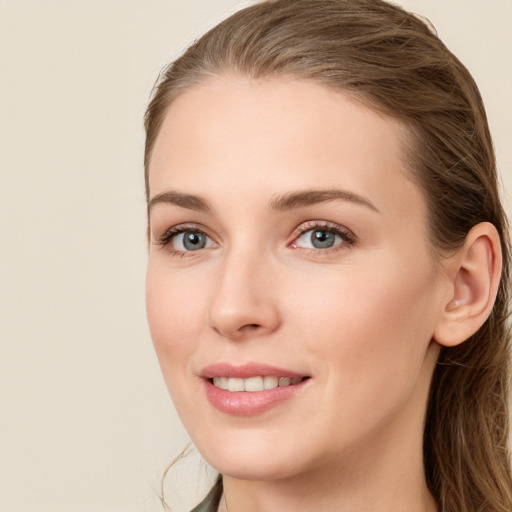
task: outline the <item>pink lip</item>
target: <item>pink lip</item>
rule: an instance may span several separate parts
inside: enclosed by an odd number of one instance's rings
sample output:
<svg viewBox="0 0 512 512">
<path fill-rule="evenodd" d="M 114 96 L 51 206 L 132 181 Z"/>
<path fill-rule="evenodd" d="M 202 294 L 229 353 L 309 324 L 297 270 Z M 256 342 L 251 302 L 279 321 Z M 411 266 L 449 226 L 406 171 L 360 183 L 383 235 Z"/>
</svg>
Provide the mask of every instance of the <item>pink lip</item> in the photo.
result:
<svg viewBox="0 0 512 512">
<path fill-rule="evenodd" d="M 210 381 L 215 377 L 245 378 L 257 376 L 271 376 L 295 378 L 307 376 L 292 371 L 263 364 L 251 363 L 240 366 L 234 366 L 224 363 L 219 363 L 204 368 L 201 374 L 203 378 L 205 392 L 208 400 L 215 408 L 224 413 L 236 416 L 251 416 L 261 414 L 299 393 L 311 379 L 305 379 L 300 383 L 257 392 L 232 392 L 218 388 Z"/>
<path fill-rule="evenodd" d="M 257 376 L 271 376 L 295 378 L 300 377 L 305 377 L 305 375 L 282 368 L 272 366 L 260 363 L 250 363 L 238 366 L 234 366 L 227 363 L 218 363 L 206 367 L 201 371 L 200 376 L 206 379 L 210 379 L 214 377 L 218 377 L 247 378 Z"/>
</svg>

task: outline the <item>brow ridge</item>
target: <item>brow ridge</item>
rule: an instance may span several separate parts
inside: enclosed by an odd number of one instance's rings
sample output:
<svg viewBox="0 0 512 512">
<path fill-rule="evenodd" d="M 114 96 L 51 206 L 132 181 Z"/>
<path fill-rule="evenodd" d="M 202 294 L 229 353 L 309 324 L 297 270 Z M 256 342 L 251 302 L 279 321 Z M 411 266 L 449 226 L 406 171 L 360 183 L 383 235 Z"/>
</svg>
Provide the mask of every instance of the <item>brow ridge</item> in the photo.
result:
<svg viewBox="0 0 512 512">
<path fill-rule="evenodd" d="M 291 192 L 279 195 L 272 200 L 270 204 L 271 210 L 278 211 L 284 211 L 301 208 L 320 203 L 338 200 L 348 201 L 360 205 L 367 207 L 372 210 L 378 212 L 377 207 L 368 199 L 358 194 L 352 192 L 339 189 L 312 189 L 301 191 Z"/>
<path fill-rule="evenodd" d="M 374 211 L 379 211 L 372 202 L 360 195 L 352 192 L 339 189 L 310 189 L 281 194 L 273 198 L 270 203 L 270 210 L 281 212 L 306 207 L 325 202 L 337 200 L 347 201 L 364 206 Z M 210 212 L 211 209 L 207 201 L 200 197 L 192 194 L 188 194 L 177 191 L 166 191 L 154 196 L 148 203 L 148 214 L 156 204 L 172 204 L 187 209 L 204 212 Z"/>
<path fill-rule="evenodd" d="M 148 214 L 155 205 L 164 203 L 165 204 L 172 204 L 184 208 L 197 211 L 206 212 L 210 212 L 210 207 L 206 201 L 200 197 L 195 195 L 183 193 L 176 191 L 166 191 L 154 196 L 148 203 Z"/>
</svg>

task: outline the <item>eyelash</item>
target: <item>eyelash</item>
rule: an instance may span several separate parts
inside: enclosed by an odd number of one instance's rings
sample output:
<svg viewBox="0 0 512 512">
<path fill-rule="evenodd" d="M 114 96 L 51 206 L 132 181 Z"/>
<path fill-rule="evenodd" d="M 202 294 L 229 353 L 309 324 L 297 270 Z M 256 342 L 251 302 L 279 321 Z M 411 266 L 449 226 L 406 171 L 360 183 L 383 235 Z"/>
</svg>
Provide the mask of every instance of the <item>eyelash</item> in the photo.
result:
<svg viewBox="0 0 512 512">
<path fill-rule="evenodd" d="M 337 224 L 325 221 L 312 221 L 301 224 L 296 230 L 293 235 L 293 241 L 291 246 L 295 249 L 300 249 L 294 244 L 309 231 L 324 231 L 333 234 L 341 239 L 341 242 L 333 247 L 320 249 L 316 248 L 301 248 L 304 250 L 322 254 L 334 252 L 346 248 L 355 246 L 357 242 L 357 238 L 351 230 Z"/>
<path fill-rule="evenodd" d="M 171 243 L 174 238 L 181 234 L 189 232 L 199 233 L 211 239 L 205 232 L 205 231 L 198 226 L 193 224 L 179 224 L 181 225 L 174 226 L 165 231 L 155 242 L 156 245 L 159 245 L 164 247 L 170 252 L 172 256 L 180 256 L 182 257 L 191 256 L 194 251 L 181 251 L 174 248 Z"/>
<path fill-rule="evenodd" d="M 311 221 L 302 224 L 296 229 L 292 235 L 293 239 L 290 246 L 295 249 L 301 249 L 318 253 L 330 253 L 339 250 L 343 247 L 351 247 L 357 244 L 357 238 L 351 230 L 334 223 L 323 221 Z M 195 251 L 182 251 L 173 248 L 171 243 L 174 238 L 183 233 L 191 232 L 201 234 L 211 239 L 200 226 L 191 224 L 181 224 L 170 228 L 163 233 L 154 243 L 157 245 L 165 247 L 173 256 L 179 256 L 183 257 L 192 256 Z M 325 231 L 340 237 L 341 243 L 329 248 L 320 249 L 316 248 L 304 248 L 298 247 L 293 244 L 309 231 Z"/>
</svg>

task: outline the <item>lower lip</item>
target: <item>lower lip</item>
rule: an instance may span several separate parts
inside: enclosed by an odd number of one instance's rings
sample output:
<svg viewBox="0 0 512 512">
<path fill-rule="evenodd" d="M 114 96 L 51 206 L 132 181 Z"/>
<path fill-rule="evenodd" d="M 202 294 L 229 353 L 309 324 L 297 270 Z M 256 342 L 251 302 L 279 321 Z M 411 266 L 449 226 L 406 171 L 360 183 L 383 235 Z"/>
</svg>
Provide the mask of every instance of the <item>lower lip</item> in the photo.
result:
<svg viewBox="0 0 512 512">
<path fill-rule="evenodd" d="M 306 379 L 298 384 L 280 387 L 273 389 L 254 392 L 231 392 L 214 386 L 209 380 L 205 380 L 206 395 L 209 401 L 215 408 L 224 413 L 237 416 L 249 416 L 261 414 L 267 411 L 292 397 L 302 390 L 304 386 L 310 379 Z"/>
</svg>

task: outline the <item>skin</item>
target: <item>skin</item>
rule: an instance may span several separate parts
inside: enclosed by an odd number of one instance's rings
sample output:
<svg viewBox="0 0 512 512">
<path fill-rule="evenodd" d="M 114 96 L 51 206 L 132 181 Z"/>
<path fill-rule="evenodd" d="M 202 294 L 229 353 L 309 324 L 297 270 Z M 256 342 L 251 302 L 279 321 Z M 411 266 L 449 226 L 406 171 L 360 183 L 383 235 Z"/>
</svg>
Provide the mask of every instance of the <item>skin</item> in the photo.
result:
<svg viewBox="0 0 512 512">
<path fill-rule="evenodd" d="M 151 333 L 167 385 L 182 420 L 197 448 L 209 463 L 224 475 L 225 496 L 220 509 L 232 512 L 336 510 L 349 512 L 433 511 L 437 509 L 425 483 L 422 458 L 422 433 L 429 387 L 439 348 L 433 339 L 454 288 L 442 263 L 434 262 L 427 234 L 425 201 L 404 163 L 405 128 L 397 121 L 378 114 L 345 95 L 309 82 L 273 79 L 258 81 L 225 75 L 188 89 L 170 107 L 154 147 L 150 168 L 150 198 L 172 191 L 201 197 L 210 206 L 209 212 L 196 208 L 198 204 L 158 202 L 150 210 L 150 247 L 147 276 L 147 309 Z M 239 365 L 253 361 L 283 367 L 311 377 L 300 393 L 264 413 L 246 418 L 221 413 L 207 401 L 200 373 L 205 366 L 219 362 Z M 277 196 L 311 190 L 342 190 L 365 200 L 369 205 L 348 196 L 280 211 L 270 207 Z M 179 237 L 164 245 L 159 241 L 169 228 L 185 224 L 188 231 L 203 231 L 209 238 L 205 249 L 184 252 Z M 349 231 L 352 243 L 342 235 L 329 250 L 314 248 L 308 238 L 315 221 Z"/>
</svg>

